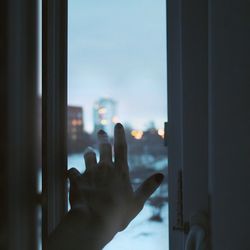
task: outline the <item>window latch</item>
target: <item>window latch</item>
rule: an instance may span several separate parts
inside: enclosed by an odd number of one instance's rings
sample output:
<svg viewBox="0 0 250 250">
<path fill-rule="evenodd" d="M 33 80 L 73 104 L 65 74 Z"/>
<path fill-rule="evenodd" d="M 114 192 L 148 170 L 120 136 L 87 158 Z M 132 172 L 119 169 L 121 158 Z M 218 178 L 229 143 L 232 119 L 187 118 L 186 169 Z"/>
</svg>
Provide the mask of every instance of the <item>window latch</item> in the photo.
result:
<svg viewBox="0 0 250 250">
<path fill-rule="evenodd" d="M 180 231 L 185 233 L 186 235 L 189 231 L 189 229 L 190 227 L 188 222 L 184 222 L 183 215 L 183 185 L 182 176 L 182 172 L 181 169 L 178 173 L 177 188 L 178 186 L 177 195 L 176 213 L 176 223 L 174 227 L 173 225 L 173 230 L 176 231 Z"/>
<path fill-rule="evenodd" d="M 164 146 L 167 147 L 168 145 L 167 137 L 168 133 L 168 122 L 164 122 Z"/>
</svg>

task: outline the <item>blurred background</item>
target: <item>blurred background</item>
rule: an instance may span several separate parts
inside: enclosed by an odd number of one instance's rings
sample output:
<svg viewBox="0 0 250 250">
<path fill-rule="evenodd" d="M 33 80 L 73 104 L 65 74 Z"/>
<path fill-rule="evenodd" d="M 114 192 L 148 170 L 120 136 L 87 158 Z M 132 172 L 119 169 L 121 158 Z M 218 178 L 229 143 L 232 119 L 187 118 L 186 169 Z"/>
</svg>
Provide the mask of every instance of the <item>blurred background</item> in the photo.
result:
<svg viewBox="0 0 250 250">
<path fill-rule="evenodd" d="M 105 130 L 109 135 L 112 143 L 114 125 L 120 121 L 125 127 L 128 142 L 130 174 L 134 190 L 146 178 L 154 172 L 162 172 L 166 177 L 164 183 L 151 197 L 140 214 L 129 226 L 125 231 L 118 235 L 104 250 L 131 250 L 136 249 L 153 250 L 168 250 L 168 187 L 167 182 L 168 168 L 167 147 L 164 146 L 164 122 L 167 122 L 167 86 L 166 55 L 166 4 L 164 0 L 142 0 L 116 1 L 112 0 L 102 1 L 93 0 L 89 1 L 69 0 L 68 25 L 68 126 L 68 168 L 74 167 L 83 172 L 85 168 L 83 160 L 83 153 L 88 145 L 98 150 L 96 134 L 99 129 Z"/>
</svg>

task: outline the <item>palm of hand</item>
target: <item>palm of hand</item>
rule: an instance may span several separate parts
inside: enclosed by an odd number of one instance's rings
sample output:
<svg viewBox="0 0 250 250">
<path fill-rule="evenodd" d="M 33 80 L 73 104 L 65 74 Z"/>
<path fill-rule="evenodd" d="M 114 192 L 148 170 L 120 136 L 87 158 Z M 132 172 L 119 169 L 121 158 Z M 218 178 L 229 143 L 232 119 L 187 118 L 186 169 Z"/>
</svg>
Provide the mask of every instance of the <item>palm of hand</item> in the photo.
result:
<svg viewBox="0 0 250 250">
<path fill-rule="evenodd" d="M 111 224 L 116 227 L 117 231 L 122 230 L 130 221 L 130 219 L 135 212 L 136 207 L 134 207 L 134 195 L 128 176 L 122 174 L 115 168 L 105 163 L 97 164 L 96 168 L 90 172 L 86 172 L 81 176 L 79 176 L 77 184 L 72 186 L 70 199 L 72 208 L 82 207 L 89 215 L 97 218 L 101 218 L 106 223 Z"/>
<path fill-rule="evenodd" d="M 114 163 L 112 160 L 112 148 L 108 140 L 107 135 L 104 131 L 100 131 L 98 135 L 100 143 L 100 162 L 97 163 L 95 153 L 91 150 L 84 154 L 86 166 L 86 170 L 82 175 L 75 169 L 71 169 L 69 172 L 70 184 L 70 201 L 72 209 L 81 209 L 90 218 L 94 221 L 101 220 L 104 224 L 113 234 L 124 229 L 129 223 L 141 210 L 146 200 L 156 189 L 160 184 L 163 178 L 162 174 L 156 174 L 147 179 L 134 193 L 129 178 L 129 174 L 127 160 L 127 148 L 124 130 L 121 124 L 115 126 L 114 151 Z"/>
</svg>

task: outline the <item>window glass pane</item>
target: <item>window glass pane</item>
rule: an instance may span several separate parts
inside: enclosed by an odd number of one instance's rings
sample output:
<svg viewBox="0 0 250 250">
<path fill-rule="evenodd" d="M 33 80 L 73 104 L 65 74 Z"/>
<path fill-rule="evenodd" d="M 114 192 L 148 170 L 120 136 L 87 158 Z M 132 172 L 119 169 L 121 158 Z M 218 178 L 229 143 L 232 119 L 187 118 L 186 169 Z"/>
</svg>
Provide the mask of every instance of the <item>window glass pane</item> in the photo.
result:
<svg viewBox="0 0 250 250">
<path fill-rule="evenodd" d="M 129 150 L 129 158 L 130 174 L 134 189 L 147 177 L 156 171 L 164 173 L 166 177 L 164 183 L 152 196 L 146 204 L 141 212 L 125 231 L 119 233 L 104 250 L 113 250 L 117 249 L 126 250 L 140 249 L 149 250 L 168 250 L 168 220 L 167 149 L 163 144 L 164 124 L 167 120 L 167 88 L 166 55 L 166 4 L 164 0 L 140 0 L 116 1 L 112 0 L 102 1 L 91 0 L 87 1 L 75 0 L 69 0 L 68 77 L 68 168 L 75 167 L 81 171 L 85 169 L 82 153 L 88 145 L 98 150 L 96 132 L 100 129 L 104 129 L 112 139 L 114 124 L 120 122 L 125 126 Z"/>
</svg>

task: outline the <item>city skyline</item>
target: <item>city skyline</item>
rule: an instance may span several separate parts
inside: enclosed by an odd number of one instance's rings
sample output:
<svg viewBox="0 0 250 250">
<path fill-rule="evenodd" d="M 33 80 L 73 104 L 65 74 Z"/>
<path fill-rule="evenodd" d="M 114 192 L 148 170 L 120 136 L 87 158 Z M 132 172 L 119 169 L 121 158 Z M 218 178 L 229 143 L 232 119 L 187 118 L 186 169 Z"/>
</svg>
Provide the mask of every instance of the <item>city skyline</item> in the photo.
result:
<svg viewBox="0 0 250 250">
<path fill-rule="evenodd" d="M 120 122 L 124 123 L 128 123 L 132 126 L 139 129 L 144 129 L 150 121 L 154 121 L 158 127 L 163 127 L 163 122 L 167 120 L 167 88 L 166 84 L 167 80 L 166 63 L 166 16 L 165 1 L 161 0 L 157 1 L 147 0 L 128 1 L 124 2 L 110 0 L 103 2 L 94 0 L 90 1 L 71 0 L 69 3 L 69 47 L 68 58 L 69 62 L 68 79 L 68 104 L 80 106 L 84 107 L 85 123 L 85 127 L 88 132 L 92 132 L 94 125 L 92 119 L 92 107 L 95 101 L 102 97 L 111 98 L 117 101 L 119 104 L 117 108 L 119 115 Z"/>
<path fill-rule="evenodd" d="M 97 133 L 100 129 L 104 129 L 108 134 L 112 135 L 114 126 L 116 123 L 121 122 L 119 118 L 119 114 L 116 111 L 117 102 L 110 98 L 100 98 L 96 101 L 95 101 L 92 107 L 92 123 L 94 124 L 94 128 L 93 131 L 86 130 L 86 126 L 85 110 L 83 106 L 73 105 L 68 105 L 68 117 L 67 121 L 68 125 L 68 131 L 69 129 L 72 121 L 72 116 L 77 117 L 75 115 L 71 114 L 71 110 L 81 110 L 81 116 L 76 119 L 81 119 L 82 123 L 83 124 L 77 124 L 82 126 L 82 131 L 90 133 Z M 165 127 L 163 126 L 157 126 L 154 121 L 150 120 L 148 120 L 144 128 L 140 128 L 135 126 L 131 126 L 133 125 L 129 123 L 124 123 L 124 127 L 129 126 L 128 128 L 133 129 L 138 129 L 144 131 L 154 128 L 157 129 L 162 129 Z M 115 105 L 113 111 L 110 110 L 111 106 L 104 103 L 114 103 L 111 105 Z M 109 128 L 107 127 L 112 126 Z"/>
</svg>

